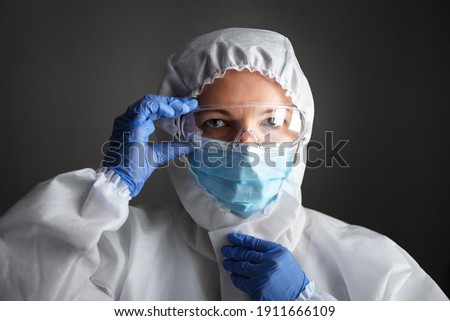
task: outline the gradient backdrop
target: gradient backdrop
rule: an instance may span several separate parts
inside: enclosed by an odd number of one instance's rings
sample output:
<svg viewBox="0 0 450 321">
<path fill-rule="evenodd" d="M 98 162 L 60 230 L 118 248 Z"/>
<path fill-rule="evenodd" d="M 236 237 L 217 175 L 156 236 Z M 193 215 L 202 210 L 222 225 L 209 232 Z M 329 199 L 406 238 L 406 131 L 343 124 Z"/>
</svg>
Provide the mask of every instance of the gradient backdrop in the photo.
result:
<svg viewBox="0 0 450 321">
<path fill-rule="evenodd" d="M 350 140 L 340 152 L 350 167 L 331 166 L 307 170 L 303 186 L 303 197 L 305 205 L 354 224 L 362 225 L 387 235 L 406 249 L 450 296 L 449 169 L 449 137 L 450 117 L 448 97 L 449 87 L 450 30 L 448 1 L 320 1 L 279 0 L 213 1 L 10 1 L 0 2 L 1 151 L 0 209 L 2 214 L 34 185 L 59 173 L 86 167 L 97 167 L 102 159 L 100 145 L 109 138 L 114 118 L 143 95 L 157 91 L 166 57 L 196 35 L 231 26 L 265 28 L 281 32 L 290 38 L 312 87 L 317 106 L 313 139 L 325 145 L 325 131 L 332 131 L 335 143 L 339 140 Z M 163 189 L 167 176 L 164 170 L 159 170 L 152 177 L 134 204 L 156 199 L 163 202 L 172 188 Z M 324 151 L 313 153 L 315 157 L 325 158 Z"/>
</svg>

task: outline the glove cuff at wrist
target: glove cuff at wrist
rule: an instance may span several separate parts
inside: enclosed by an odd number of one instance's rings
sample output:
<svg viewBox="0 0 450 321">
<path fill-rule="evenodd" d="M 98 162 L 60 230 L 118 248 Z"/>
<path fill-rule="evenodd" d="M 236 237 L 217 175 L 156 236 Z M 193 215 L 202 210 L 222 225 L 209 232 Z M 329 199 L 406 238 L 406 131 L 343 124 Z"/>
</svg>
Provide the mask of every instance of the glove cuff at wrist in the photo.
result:
<svg viewBox="0 0 450 321">
<path fill-rule="evenodd" d="M 308 283 L 303 291 L 302 291 L 297 299 L 297 301 L 310 301 L 315 289 L 315 284 L 313 281 Z"/>
<path fill-rule="evenodd" d="M 336 298 L 329 294 L 316 288 L 314 281 L 310 281 L 304 290 L 299 296 L 296 300 L 297 301 L 336 301 Z"/>
</svg>

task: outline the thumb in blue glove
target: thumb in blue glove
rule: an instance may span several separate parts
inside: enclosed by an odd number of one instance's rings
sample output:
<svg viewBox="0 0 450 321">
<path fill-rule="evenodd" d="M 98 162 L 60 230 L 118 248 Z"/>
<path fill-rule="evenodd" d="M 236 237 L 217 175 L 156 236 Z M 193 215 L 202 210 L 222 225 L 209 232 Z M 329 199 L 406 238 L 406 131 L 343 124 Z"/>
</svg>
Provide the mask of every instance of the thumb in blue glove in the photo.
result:
<svg viewBox="0 0 450 321">
<path fill-rule="evenodd" d="M 241 290 L 249 295 L 252 300 L 292 301 L 297 299 L 306 287 L 309 281 L 304 272 L 300 267 L 289 250 L 282 245 L 253 237 L 249 235 L 230 233 L 227 238 L 234 246 L 224 246 L 221 253 L 229 259 L 224 260 L 223 266 L 227 271 L 231 272 L 231 279 L 234 285 Z"/>
<path fill-rule="evenodd" d="M 149 137 L 155 131 L 154 121 L 160 118 L 176 118 L 193 110 L 198 106 L 197 100 L 186 98 L 178 98 L 154 95 L 147 95 L 130 106 L 124 114 L 115 119 L 112 135 L 109 142 L 109 146 L 102 165 L 114 171 L 129 187 L 131 197 L 137 196 L 146 181 L 154 170 L 162 164 L 172 159 L 191 152 L 191 148 L 189 144 L 180 142 L 167 142 L 160 144 L 149 144 Z"/>
</svg>

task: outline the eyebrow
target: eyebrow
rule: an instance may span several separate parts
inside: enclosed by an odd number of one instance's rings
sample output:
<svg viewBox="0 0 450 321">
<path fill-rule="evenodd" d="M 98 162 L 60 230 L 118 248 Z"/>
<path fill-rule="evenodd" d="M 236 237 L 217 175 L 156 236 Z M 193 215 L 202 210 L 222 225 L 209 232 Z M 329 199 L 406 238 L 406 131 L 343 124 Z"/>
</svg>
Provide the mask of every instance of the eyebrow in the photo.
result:
<svg viewBox="0 0 450 321">
<path fill-rule="evenodd" d="M 222 114 L 227 116 L 231 116 L 230 112 L 226 111 L 228 110 L 222 109 L 208 109 L 204 110 L 198 109 L 198 112 L 207 113 L 217 113 Z"/>
<path fill-rule="evenodd" d="M 201 108 L 197 110 L 200 112 L 208 113 L 209 112 L 214 113 L 218 113 L 227 116 L 234 116 L 228 110 L 224 109 L 210 109 L 202 110 Z M 262 109 L 260 113 L 258 113 L 259 115 L 272 114 L 274 109 L 272 108 L 265 108 L 267 109 Z"/>
</svg>

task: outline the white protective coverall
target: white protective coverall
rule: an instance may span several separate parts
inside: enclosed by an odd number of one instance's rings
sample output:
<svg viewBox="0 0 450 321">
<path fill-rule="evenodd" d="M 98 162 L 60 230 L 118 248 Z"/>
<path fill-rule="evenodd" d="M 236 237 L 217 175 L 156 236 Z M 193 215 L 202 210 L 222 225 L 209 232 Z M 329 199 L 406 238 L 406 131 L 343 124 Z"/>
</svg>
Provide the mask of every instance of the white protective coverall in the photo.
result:
<svg viewBox="0 0 450 321">
<path fill-rule="evenodd" d="M 374 300 L 448 300 L 436 284 L 405 251 L 385 236 L 361 227 L 348 224 L 302 206 L 300 187 L 306 164 L 297 165 L 283 184 L 277 199 L 262 212 L 245 219 L 233 214 L 200 186 L 189 166 L 174 166 L 173 162 L 168 169 L 176 192 L 171 203 L 157 208 L 150 199 L 146 206 L 129 207 L 129 189 L 111 170 L 84 169 L 62 174 L 37 186 L 9 210 L 0 220 L 0 300 L 29 300 L 111 299 L 118 300 L 249 300 L 248 296 L 231 284 L 230 275 L 222 267 L 223 256 L 220 251 L 229 232 L 234 231 L 280 243 L 289 249 L 312 282 L 302 294 L 300 299 Z M 306 115 L 307 125 L 306 142 L 310 138 L 314 111 L 311 91 L 288 39 L 274 32 L 261 30 L 233 28 L 213 32 L 196 38 L 180 51 L 169 58 L 166 71 L 159 93 L 167 96 L 194 97 L 200 93 L 204 85 L 211 83 L 230 69 L 255 71 L 276 80 Z M 177 131 L 173 118 L 159 121 L 157 132 L 159 140 L 173 139 Z M 184 156 L 175 163 L 183 164 Z"/>
</svg>

